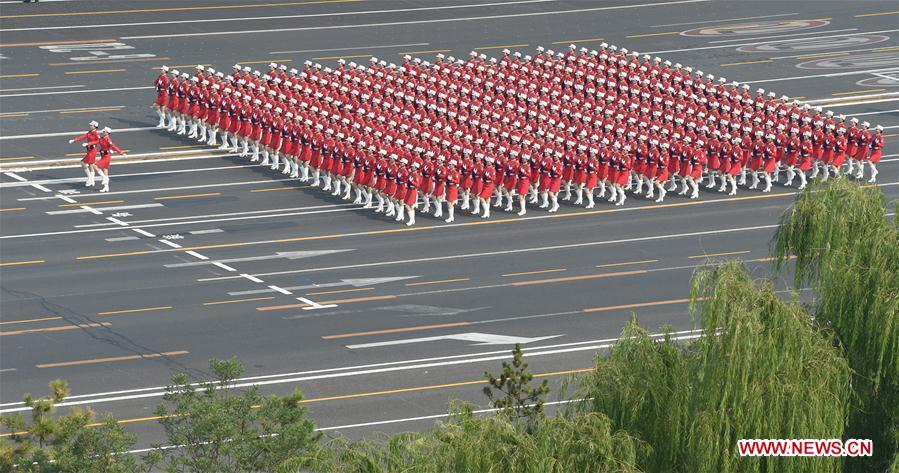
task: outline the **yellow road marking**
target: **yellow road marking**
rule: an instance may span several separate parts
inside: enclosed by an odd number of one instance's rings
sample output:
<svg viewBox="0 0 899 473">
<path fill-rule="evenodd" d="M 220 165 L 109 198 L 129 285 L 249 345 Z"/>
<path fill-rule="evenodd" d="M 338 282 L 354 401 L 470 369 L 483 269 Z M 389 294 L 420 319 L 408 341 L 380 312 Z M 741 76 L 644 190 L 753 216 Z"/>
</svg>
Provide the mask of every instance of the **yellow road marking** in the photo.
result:
<svg viewBox="0 0 899 473">
<path fill-rule="evenodd" d="M 575 281 L 613 277 L 634 275 L 648 273 L 644 270 L 632 270 L 634 271 L 629 271 L 608 273 L 576 276 L 555 278 L 539 280 L 523 281 L 512 283 L 513 286 L 525 286 L 551 283 Z"/>
<path fill-rule="evenodd" d="M 18 208 L 8 208 L 0 209 L 0 212 L 19 211 L 26 210 L 26 208 L 22 207 Z"/>
<path fill-rule="evenodd" d="M 47 327 L 44 328 L 28 329 L 13 331 L 0 332 L 0 336 L 15 335 L 46 332 L 64 331 L 89 328 L 110 326 L 112 323 L 105 322 L 101 323 L 79 324 Z"/>
<path fill-rule="evenodd" d="M 867 17 L 877 16 L 888 15 L 892 15 L 899 14 L 899 11 L 893 11 L 889 12 L 871 13 L 855 15 L 856 18 Z"/>
<path fill-rule="evenodd" d="M 4 263 L 0 263 L 0 267 L 7 266 L 26 265 L 43 263 L 47 262 L 44 260 L 34 260 L 30 261 L 10 262 Z"/>
<path fill-rule="evenodd" d="M 469 281 L 471 278 L 459 278 L 455 279 L 451 279 L 432 281 L 419 282 L 413 283 L 408 283 L 404 286 L 411 286 L 428 285 L 445 283 L 449 283 Z"/>
<path fill-rule="evenodd" d="M 171 306 L 159 306 L 161 307 L 156 307 L 136 309 L 122 310 L 117 311 L 99 312 L 97 315 L 103 316 L 142 312 L 154 311 L 163 310 L 168 310 L 174 308 Z"/>
<path fill-rule="evenodd" d="M 833 93 L 832 96 L 840 96 L 847 95 L 862 94 L 876 92 L 881 92 L 887 90 L 882 88 L 880 89 L 876 89 L 860 90 L 844 92 L 837 93 Z"/>
<path fill-rule="evenodd" d="M 522 47 L 526 47 L 530 44 L 513 44 L 511 45 L 504 45 L 488 46 L 473 48 L 477 51 L 481 50 L 500 49 L 508 49 Z"/>
<path fill-rule="evenodd" d="M 209 145 L 202 144 L 200 145 L 189 145 L 175 146 L 161 147 L 158 149 L 163 150 L 181 149 L 194 148 L 205 147 Z"/>
<path fill-rule="evenodd" d="M 373 56 L 370 54 L 363 54 L 359 55 L 347 55 L 339 56 L 317 57 L 313 57 L 312 60 L 315 61 L 327 60 L 344 59 L 368 58 Z"/>
<path fill-rule="evenodd" d="M 0 114 L 0 118 L 8 118 L 23 117 L 28 116 L 31 114 L 25 113 L 10 113 L 6 114 Z"/>
<path fill-rule="evenodd" d="M 342 293 L 357 292 L 374 290 L 374 287 L 369 287 L 367 288 L 360 288 L 340 290 L 327 291 L 306 293 L 306 296 L 322 295 Z"/>
<path fill-rule="evenodd" d="M 709 254 L 689 256 L 688 259 L 693 259 L 708 258 L 722 256 L 736 255 L 743 254 L 747 254 L 751 252 L 750 250 L 743 250 L 745 251 L 740 251 L 726 252 Z"/>
<path fill-rule="evenodd" d="M 899 47 L 887 47 L 883 48 L 877 48 L 871 50 L 877 52 L 882 52 L 899 50 Z"/>
<path fill-rule="evenodd" d="M 553 269 L 543 270 L 524 272 L 514 273 L 502 274 L 503 277 L 511 277 L 529 275 L 550 273 L 563 272 L 568 269 L 562 268 L 557 269 Z"/>
<path fill-rule="evenodd" d="M 175 356 L 189 354 L 190 352 L 186 350 L 135 355 L 101 358 L 63 362 L 48 363 L 35 365 L 38 368 L 48 368 L 101 363 L 132 360 L 139 359 L 157 358 L 165 356 Z"/>
<path fill-rule="evenodd" d="M 205 197 L 218 196 L 222 194 L 220 193 L 217 192 L 213 193 L 197 194 L 187 195 L 165 196 L 161 197 L 157 197 L 153 200 L 164 200 L 181 199 L 190 198 Z"/>
<path fill-rule="evenodd" d="M 93 202 L 75 203 L 59 204 L 58 207 L 66 207 L 85 206 L 100 205 L 113 204 L 124 203 L 124 200 L 114 200 L 110 201 L 101 201 Z"/>
<path fill-rule="evenodd" d="M 403 52 L 397 53 L 400 55 L 414 55 L 421 54 L 442 53 L 450 52 L 453 50 L 448 49 L 442 49 L 444 50 L 439 50 L 417 51 Z"/>
<path fill-rule="evenodd" d="M 268 300 L 274 299 L 274 296 L 269 296 L 267 297 L 263 297 L 251 298 L 232 300 L 209 302 L 203 303 L 203 305 L 216 305 L 236 303 L 255 301 Z"/>
<path fill-rule="evenodd" d="M 469 322 L 461 321 L 463 322 L 457 322 L 441 324 L 400 328 L 369 331 L 348 333 L 322 336 L 321 339 L 329 340 L 374 335 L 397 333 L 445 328 L 459 327 L 469 325 Z"/>
<path fill-rule="evenodd" d="M 553 44 L 572 44 L 588 42 L 594 42 L 601 41 L 605 38 L 591 38 L 589 39 L 572 40 L 564 41 L 557 41 L 550 43 Z"/>
<path fill-rule="evenodd" d="M 470 385 L 485 384 L 487 380 L 475 380 L 435 385 L 414 387 L 372 392 L 304 399 L 298 403 L 305 404 L 319 402 L 396 394 L 411 392 L 432 390 L 445 388 L 458 387 Z M 543 373 L 535 373 L 533 376 L 537 378 L 568 375 L 589 372 L 595 369 L 594 368 L 585 368 Z M 117 424 L 124 424 L 158 420 L 163 416 L 150 416 L 148 417 L 136 418 L 116 420 Z M 6 433 L 0 434 L 0 438 L 16 435 L 22 435 L 28 432 L 16 432 L 14 433 Z M 104 422 L 96 422 L 88 425 L 90 427 L 104 426 Z M 253 408 L 260 407 L 254 405 Z"/>
<path fill-rule="evenodd" d="M 0 322 L 0 325 L 4 325 L 24 323 L 28 323 L 53 320 L 59 320 L 63 317 L 43 317 L 39 318 L 20 320 Z"/>
<path fill-rule="evenodd" d="M 623 266 L 628 265 L 643 264 L 654 263 L 660 260 L 652 259 L 654 260 L 647 260 L 628 262 L 612 263 L 596 265 L 595 268 L 603 268 Z"/>
<path fill-rule="evenodd" d="M 267 189 L 254 189 L 250 191 L 254 193 L 259 192 L 285 191 L 290 190 L 298 190 L 308 188 L 311 186 L 298 186 L 296 187 L 283 187 Z"/>
<path fill-rule="evenodd" d="M 773 62 L 772 60 L 768 59 L 764 60 L 761 60 L 741 62 L 731 63 L 720 64 L 719 66 L 722 67 L 727 67 L 743 65 L 754 64 L 769 63 Z"/>
<path fill-rule="evenodd" d="M 886 134 L 888 135 L 883 135 L 884 138 L 889 138 L 899 136 L 899 135 L 895 134 Z"/>
<path fill-rule="evenodd" d="M 41 74 L 35 73 L 27 73 L 25 74 L 12 74 L 0 75 L 0 79 L 5 78 L 10 78 L 29 77 L 36 77 L 40 75 Z"/>
<path fill-rule="evenodd" d="M 0 158 L 0 161 L 19 160 L 25 160 L 32 159 L 35 157 L 33 156 L 25 156 L 23 157 L 12 157 Z"/>
<path fill-rule="evenodd" d="M 680 33 L 679 31 L 675 31 L 673 32 L 666 32 L 654 33 L 644 34 L 632 35 L 626 36 L 627 39 L 647 37 L 661 36 L 670 35 L 679 35 Z"/>
<path fill-rule="evenodd" d="M 90 113 L 98 113 L 107 112 L 120 111 L 122 107 L 110 107 L 108 108 L 102 108 L 86 110 L 68 111 L 64 111 L 58 113 L 62 114 L 67 114 Z"/>
<path fill-rule="evenodd" d="M 54 41 L 42 42 L 11 43 L 5 44 L 0 44 L 0 47 L 15 47 L 38 46 L 53 45 L 76 44 L 104 43 L 117 41 L 115 38 L 108 38 L 106 39 L 82 40 Z"/>
<path fill-rule="evenodd" d="M 123 72 L 127 69 L 108 69 L 106 70 L 97 70 L 75 71 L 66 71 L 64 74 L 68 75 L 87 74 L 104 73 Z"/>
<path fill-rule="evenodd" d="M 91 65 L 98 64 L 112 64 L 123 63 L 140 62 L 153 61 L 155 62 L 172 59 L 169 57 L 155 57 L 151 58 L 124 59 L 116 60 L 94 61 L 89 62 Z M 64 62 L 62 63 L 53 63 L 47 64 L 50 66 L 82 66 L 86 64 L 79 62 Z"/>
<path fill-rule="evenodd" d="M 273 62 L 276 63 L 293 62 L 293 59 L 268 59 L 266 60 L 244 61 L 239 61 L 235 64 L 245 65 L 250 64 L 268 64 Z"/>
<path fill-rule="evenodd" d="M 278 7 L 321 4 L 356 2 L 364 1 L 366 0 L 315 0 L 311 1 L 274 3 L 237 5 L 198 6 L 190 7 L 178 7 L 146 9 L 118 10 L 78 12 L 52 13 L 43 13 L 0 16 L 0 19 L 44 17 L 63 16 L 75 16 L 96 15 L 117 14 L 189 11 L 254 8 L 265 7 Z"/>
<path fill-rule="evenodd" d="M 278 244 L 366 236 L 382 235 L 400 233 L 447 229 L 457 229 L 462 227 L 516 223 L 523 223 L 529 221 L 529 217 L 511 217 L 507 218 L 462 223 L 450 226 L 437 225 L 376 230 L 367 232 L 306 236 L 262 242 L 240 242 L 183 247 L 171 251 L 196 251 L 214 249 L 240 247 L 264 243 L 269 244 Z M 766 199 L 795 196 L 795 192 L 783 192 L 785 193 L 762 194 L 730 198 L 722 200 L 710 201 L 693 201 L 673 203 L 648 205 L 624 209 L 628 211 L 642 211 L 678 207 L 712 204 L 724 204 L 749 200 Z M 604 209 L 598 210 L 570 212 L 548 215 L 544 218 L 552 219 L 593 216 L 622 211 L 621 209 Z M 76 260 L 87 260 L 152 254 L 157 251 L 145 250 L 132 252 L 77 256 Z M 895 135 L 883 135 L 887 137 Z"/>
<path fill-rule="evenodd" d="M 603 307 L 587 308 L 581 310 L 584 312 L 590 313 L 593 312 L 600 312 L 616 310 L 646 307 L 675 304 L 686 303 L 691 300 L 687 298 L 682 299 L 677 299 L 658 301 L 639 303 Z"/>
<path fill-rule="evenodd" d="M 342 304 L 356 302 L 361 302 L 396 299 L 396 295 L 386 295 L 382 296 L 374 296 L 339 300 L 323 301 L 316 302 L 321 305 Z M 276 306 L 257 307 L 256 311 L 265 311 L 301 308 L 309 306 L 309 304 L 301 303 L 299 304 L 295 304 Z"/>
</svg>

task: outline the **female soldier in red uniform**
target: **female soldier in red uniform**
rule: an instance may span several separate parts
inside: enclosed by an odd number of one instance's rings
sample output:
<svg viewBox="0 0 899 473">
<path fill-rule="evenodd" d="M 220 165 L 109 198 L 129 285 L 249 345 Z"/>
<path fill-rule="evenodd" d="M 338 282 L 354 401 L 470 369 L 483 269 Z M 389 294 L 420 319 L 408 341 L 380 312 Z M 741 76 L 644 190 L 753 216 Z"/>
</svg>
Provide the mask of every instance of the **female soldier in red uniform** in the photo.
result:
<svg viewBox="0 0 899 473">
<path fill-rule="evenodd" d="M 94 162 L 95 164 L 97 153 L 97 143 L 99 140 L 99 135 L 97 129 L 99 125 L 96 121 L 89 122 L 89 131 L 73 139 L 69 140 L 70 144 L 86 140 L 82 145 L 85 149 L 85 155 L 81 161 L 81 165 L 86 176 L 85 187 L 91 187 L 94 185 L 95 170 Z"/>
<path fill-rule="evenodd" d="M 96 166 L 102 177 L 102 182 L 103 186 L 99 192 L 109 192 L 109 184 L 110 176 L 109 172 L 111 163 L 111 153 L 114 151 L 119 154 L 124 158 L 128 156 L 112 142 L 109 135 L 111 131 L 110 127 L 105 127 L 102 131 L 102 135 L 97 142 L 99 149 L 100 159 L 96 162 Z"/>
<path fill-rule="evenodd" d="M 475 203 L 474 215 L 478 215 L 478 211 L 479 207 L 483 206 L 483 214 L 480 216 L 485 219 L 489 218 L 491 200 L 494 192 L 496 181 L 496 171 L 494 165 L 494 159 L 488 155 L 484 160 L 480 175 L 480 183 L 477 187 L 479 191 L 477 195 L 478 200 Z"/>
<path fill-rule="evenodd" d="M 448 218 L 446 219 L 446 223 L 452 223 L 454 220 L 454 211 L 455 205 L 458 199 L 458 189 L 461 176 L 460 172 L 457 166 L 457 161 L 453 159 L 449 164 L 446 171 L 445 198 L 447 205 Z"/>
<path fill-rule="evenodd" d="M 156 99 L 151 108 L 156 112 L 159 117 L 159 121 L 156 128 L 165 128 L 165 109 L 168 99 L 168 89 L 169 79 L 167 75 L 169 69 L 167 66 L 163 65 L 160 73 L 154 83 L 157 94 Z"/>
<path fill-rule="evenodd" d="M 517 170 L 517 187 L 518 199 L 520 207 L 519 216 L 524 216 L 526 213 L 526 199 L 528 194 L 531 190 L 530 178 L 533 173 L 530 164 L 530 156 L 525 152 L 521 157 Z"/>
</svg>

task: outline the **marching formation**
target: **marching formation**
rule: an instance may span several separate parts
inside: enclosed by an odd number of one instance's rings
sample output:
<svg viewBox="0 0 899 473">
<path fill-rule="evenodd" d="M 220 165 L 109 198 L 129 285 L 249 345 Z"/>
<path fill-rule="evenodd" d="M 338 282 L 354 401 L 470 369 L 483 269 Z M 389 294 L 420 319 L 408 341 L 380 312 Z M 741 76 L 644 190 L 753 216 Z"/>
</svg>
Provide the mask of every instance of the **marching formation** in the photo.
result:
<svg viewBox="0 0 899 473">
<path fill-rule="evenodd" d="M 112 131 L 108 126 L 100 130 L 97 121 L 90 121 L 88 132 L 68 141 L 71 144 L 83 141 L 82 146 L 85 150 L 85 155 L 81 162 L 82 168 L 86 176 L 85 186 L 92 188 L 95 184 L 95 178 L 99 175 L 101 182 L 100 192 L 109 192 L 110 169 L 112 153 L 115 152 L 126 158 L 128 156 L 112 142 L 110 135 Z"/>
<path fill-rule="evenodd" d="M 883 146 L 882 127 L 861 123 L 758 89 L 754 97 L 745 85 L 604 43 L 598 51 L 570 46 L 566 53 L 538 48 L 533 57 L 505 50 L 499 59 L 472 52 L 467 60 L 439 55 L 434 63 L 407 56 L 399 66 L 372 57 L 368 65 L 340 60 L 336 70 L 306 61 L 303 71 L 272 63 L 266 73 L 235 65 L 230 75 L 198 65 L 192 75 L 164 67 L 156 80 L 158 127 L 228 150 L 347 199 L 414 226 L 416 210 L 440 218 L 446 205 L 447 221 L 452 223 L 456 206 L 487 219 L 493 206 L 524 216 L 529 203 L 556 213 L 560 199 L 593 208 L 596 196 L 623 206 L 629 192 L 662 202 L 669 191 L 697 199 L 700 186 L 734 195 L 739 185 L 768 192 L 784 173 L 784 185 L 804 187 L 809 178 L 826 178 L 845 173 L 862 180 L 868 167 L 871 183 L 875 180 Z"/>
</svg>

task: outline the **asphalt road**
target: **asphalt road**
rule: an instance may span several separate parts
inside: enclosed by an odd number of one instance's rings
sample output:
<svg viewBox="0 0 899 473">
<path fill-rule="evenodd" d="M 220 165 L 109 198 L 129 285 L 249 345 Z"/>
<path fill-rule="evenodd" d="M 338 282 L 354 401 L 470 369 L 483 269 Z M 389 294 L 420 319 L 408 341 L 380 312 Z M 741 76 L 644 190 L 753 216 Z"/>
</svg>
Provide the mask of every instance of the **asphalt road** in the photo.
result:
<svg viewBox="0 0 899 473">
<path fill-rule="evenodd" d="M 707 259 L 742 258 L 759 277 L 769 273 L 768 244 L 780 216 L 796 192 L 778 185 L 771 194 L 741 189 L 736 198 L 705 191 L 697 202 L 671 195 L 662 205 L 632 195 L 623 209 L 603 202 L 590 212 L 567 204 L 557 215 L 535 210 L 523 218 L 497 211 L 488 222 L 461 215 L 452 226 L 424 215 L 409 229 L 264 169 L 153 128 L 155 117 L 149 109 L 156 66 L 208 64 L 227 71 L 234 62 L 264 67 L 270 60 L 300 67 L 306 58 L 330 64 L 340 57 L 363 62 L 373 54 L 397 63 L 407 51 L 429 59 L 439 51 L 462 57 L 473 49 L 495 56 L 503 49 L 564 48 L 571 43 L 590 48 L 605 41 L 805 100 L 887 127 L 887 145 L 877 182 L 891 201 L 899 197 L 899 147 L 897 138 L 899 75 L 899 33 L 894 2 L 663 2 L 513 1 L 486 3 L 379 1 L 280 2 L 283 6 L 256 6 L 247 1 L 0 2 L 0 165 L 20 162 L 0 175 L 0 413 L 15 411 L 24 392 L 43 394 L 49 381 L 60 377 L 70 381 L 73 402 L 126 419 L 144 446 L 161 439 L 151 412 L 171 374 L 181 371 L 205 380 L 208 358 L 238 357 L 247 365 L 247 381 L 274 393 L 303 388 L 318 426 L 352 436 L 426 428 L 453 397 L 484 404 L 480 384 L 484 370 L 496 370 L 515 340 L 523 342 L 533 370 L 554 382 L 589 368 L 596 353 L 617 335 L 633 312 L 654 333 L 667 326 L 689 338 L 693 326 L 686 302 L 692 272 Z M 39 162 L 79 155 L 67 139 L 93 119 L 118 130 L 112 137 L 132 155 L 146 154 L 154 160 L 114 165 L 110 194 L 84 189 L 77 166 L 47 168 Z"/>
</svg>

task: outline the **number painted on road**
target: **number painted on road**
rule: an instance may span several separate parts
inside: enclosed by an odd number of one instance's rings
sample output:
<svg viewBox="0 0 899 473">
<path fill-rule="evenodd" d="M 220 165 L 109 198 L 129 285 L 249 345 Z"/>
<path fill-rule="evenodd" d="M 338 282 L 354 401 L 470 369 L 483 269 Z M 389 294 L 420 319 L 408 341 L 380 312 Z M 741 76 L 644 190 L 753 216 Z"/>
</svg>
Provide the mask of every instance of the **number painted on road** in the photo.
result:
<svg viewBox="0 0 899 473">
<path fill-rule="evenodd" d="M 121 42 L 107 42 L 103 43 L 85 43 L 61 45 L 56 45 L 40 46 L 40 49 L 55 53 L 82 53 L 89 54 L 89 56 L 77 56 L 68 58 L 73 61 L 86 62 L 101 60 L 136 59 L 157 57 L 156 55 L 147 53 L 125 54 L 111 54 L 107 51 L 134 50 L 134 47 Z"/>
<path fill-rule="evenodd" d="M 182 239 L 185 237 L 183 235 L 179 234 L 166 234 L 168 235 L 163 235 L 162 238 L 168 240 L 177 240 Z"/>
<path fill-rule="evenodd" d="M 127 212 L 118 212 L 113 214 L 113 217 L 118 218 L 131 217 L 132 215 L 131 213 Z"/>
</svg>

